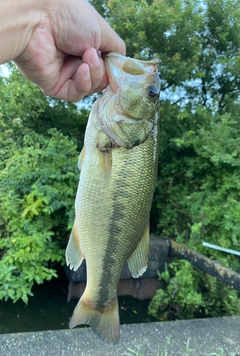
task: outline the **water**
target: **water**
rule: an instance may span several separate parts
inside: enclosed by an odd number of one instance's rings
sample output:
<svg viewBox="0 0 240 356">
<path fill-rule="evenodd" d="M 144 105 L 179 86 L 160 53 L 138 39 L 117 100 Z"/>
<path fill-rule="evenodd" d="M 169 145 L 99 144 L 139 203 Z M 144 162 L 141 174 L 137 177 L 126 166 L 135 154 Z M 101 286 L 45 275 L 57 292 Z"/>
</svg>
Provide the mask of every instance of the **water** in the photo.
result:
<svg viewBox="0 0 240 356">
<path fill-rule="evenodd" d="M 9 333 L 27 332 L 49 330 L 68 329 L 69 320 L 78 301 L 78 299 L 73 299 L 69 302 L 67 302 L 67 296 L 68 280 L 63 274 L 59 279 L 54 279 L 41 285 L 36 285 L 33 289 L 34 297 L 30 297 L 28 305 L 26 305 L 21 301 L 14 303 L 10 300 L 6 302 L 0 300 L 0 334 Z M 120 323 L 123 324 L 139 323 L 155 321 L 157 320 L 147 314 L 147 309 L 150 301 L 148 300 L 141 301 L 129 296 L 124 297 L 119 297 L 119 305 Z"/>
</svg>

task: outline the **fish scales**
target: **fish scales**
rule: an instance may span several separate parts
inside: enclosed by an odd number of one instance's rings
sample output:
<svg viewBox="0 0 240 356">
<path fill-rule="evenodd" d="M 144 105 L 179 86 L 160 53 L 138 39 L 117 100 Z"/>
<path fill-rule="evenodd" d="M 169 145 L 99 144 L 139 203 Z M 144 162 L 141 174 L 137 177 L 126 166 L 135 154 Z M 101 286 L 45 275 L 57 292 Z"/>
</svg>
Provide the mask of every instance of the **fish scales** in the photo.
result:
<svg viewBox="0 0 240 356">
<path fill-rule="evenodd" d="M 124 263 L 128 260 L 131 272 L 136 277 L 144 272 L 147 262 L 149 231 L 149 214 L 156 182 L 157 166 L 157 136 L 158 124 L 157 105 L 153 106 L 153 111 L 150 117 L 151 125 L 146 122 L 139 124 L 131 123 L 123 124 L 121 130 L 117 131 L 114 123 L 105 130 L 99 118 L 101 108 L 101 99 L 103 103 L 105 98 L 100 98 L 94 103 L 86 130 L 84 148 L 80 159 L 81 171 L 80 180 L 75 204 L 76 216 L 74 233 L 72 233 L 72 245 L 70 239 L 66 254 L 67 264 L 76 269 L 81 263 L 81 259 L 85 257 L 87 265 L 87 283 L 85 291 L 76 308 L 70 323 L 70 328 L 82 323 L 87 323 L 91 325 L 93 330 L 105 341 L 109 343 L 116 343 L 119 338 L 119 320 L 116 290 Z M 135 138 L 135 129 L 132 125 L 138 125 L 138 131 L 142 131 L 140 144 Z M 131 148 L 118 145 L 115 140 L 120 141 L 127 136 L 126 145 L 133 144 Z M 157 86 L 157 95 L 159 92 L 159 83 L 153 75 L 151 82 Z M 146 139 L 142 139 L 148 125 L 149 129 Z M 110 100 L 112 92 L 110 90 L 105 96 Z M 75 253 L 78 257 L 78 261 L 72 257 Z M 134 106 L 137 101 L 133 94 Z M 113 137 L 109 135 L 112 129 Z M 154 65 L 151 61 L 148 66 Z M 156 72 L 155 67 L 152 73 Z M 79 249 L 78 254 L 75 249 Z"/>
<path fill-rule="evenodd" d="M 82 236 L 86 236 L 86 240 L 81 241 L 81 248 L 84 255 L 88 258 L 88 275 L 92 277 L 87 281 L 92 283 L 92 293 L 97 299 L 99 288 L 99 284 L 104 286 L 107 282 L 110 286 L 112 282 L 108 276 L 105 280 L 104 271 L 113 276 L 115 282 L 111 289 L 116 291 L 116 283 L 118 283 L 118 276 L 121 272 L 124 263 L 130 257 L 138 242 L 149 219 L 149 213 L 152 196 L 155 185 L 156 173 L 156 163 L 151 160 L 151 153 L 154 142 L 153 138 L 130 150 L 123 148 L 117 148 L 112 150 L 112 165 L 111 176 L 108 181 L 102 173 L 101 163 L 99 160 L 99 154 L 96 148 L 98 138 L 97 121 L 97 116 L 93 110 L 87 134 L 89 141 L 94 143 L 90 147 L 86 147 L 86 151 L 84 161 L 86 168 L 82 170 L 79 191 L 81 198 L 77 199 L 76 211 L 80 221 L 79 231 L 80 241 Z M 102 261 L 103 265 L 99 266 L 99 275 L 96 271 L 96 261 Z M 122 262 L 117 267 L 114 263 L 114 256 Z M 81 192 L 85 192 L 83 198 Z M 91 241 L 87 240 L 91 235 Z"/>
</svg>

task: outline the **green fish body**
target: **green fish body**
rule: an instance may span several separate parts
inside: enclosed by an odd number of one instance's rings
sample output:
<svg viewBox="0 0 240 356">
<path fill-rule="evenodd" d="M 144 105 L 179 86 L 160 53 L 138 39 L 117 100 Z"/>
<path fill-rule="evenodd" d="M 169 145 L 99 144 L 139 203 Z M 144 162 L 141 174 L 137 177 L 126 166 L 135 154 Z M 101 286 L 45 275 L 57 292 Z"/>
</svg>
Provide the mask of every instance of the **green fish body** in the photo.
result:
<svg viewBox="0 0 240 356">
<path fill-rule="evenodd" d="M 116 343 L 119 339 L 120 332 L 117 296 L 116 292 L 123 265 L 127 261 L 133 277 L 138 277 L 146 270 L 149 250 L 149 215 L 156 183 L 158 154 L 158 108 L 160 83 L 157 71 L 158 61 L 145 62 L 133 59 L 111 52 L 105 57 L 105 63 L 110 83 L 103 95 L 94 103 L 89 119 L 85 135 L 84 147 L 80 155 L 79 164 L 81 171 L 80 180 L 75 205 L 76 217 L 66 252 L 66 260 L 68 265 L 76 271 L 85 257 L 87 266 L 87 284 L 84 293 L 76 307 L 70 322 L 70 328 L 80 324 L 89 324 L 96 333 L 107 343 Z"/>
</svg>

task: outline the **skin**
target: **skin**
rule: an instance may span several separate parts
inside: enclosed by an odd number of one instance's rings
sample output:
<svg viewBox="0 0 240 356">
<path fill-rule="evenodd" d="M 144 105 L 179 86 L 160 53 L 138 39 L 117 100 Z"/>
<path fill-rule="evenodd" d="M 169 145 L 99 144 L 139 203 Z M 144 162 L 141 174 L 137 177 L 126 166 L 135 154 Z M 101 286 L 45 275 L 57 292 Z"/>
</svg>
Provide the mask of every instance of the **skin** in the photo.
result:
<svg viewBox="0 0 240 356">
<path fill-rule="evenodd" d="M 6 1 L 0 0 L 0 12 L 1 16 L 0 27 L 0 64 L 13 60 L 25 76 L 40 87 L 44 93 L 66 100 L 75 102 L 80 100 L 85 96 L 102 90 L 108 85 L 108 78 L 100 52 L 114 51 L 125 55 L 125 45 L 122 40 L 90 4 L 85 0 L 16 0 Z"/>
</svg>

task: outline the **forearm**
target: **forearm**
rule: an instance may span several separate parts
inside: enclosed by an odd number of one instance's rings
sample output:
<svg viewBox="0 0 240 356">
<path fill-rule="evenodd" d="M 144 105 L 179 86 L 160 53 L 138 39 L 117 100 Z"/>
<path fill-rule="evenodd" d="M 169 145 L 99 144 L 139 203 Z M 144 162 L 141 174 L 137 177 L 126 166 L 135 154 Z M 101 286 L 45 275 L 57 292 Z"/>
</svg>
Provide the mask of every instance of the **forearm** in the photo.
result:
<svg viewBox="0 0 240 356">
<path fill-rule="evenodd" d="M 41 1 L 35 0 L 0 0 L 0 18 L 1 16 L 0 25 L 0 64 L 13 60 L 17 57 L 23 52 L 27 45 L 31 37 L 32 32 L 36 25 L 39 23 L 41 15 L 40 6 Z"/>
</svg>

